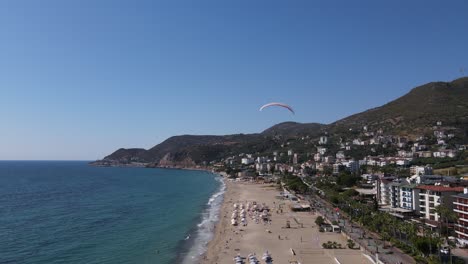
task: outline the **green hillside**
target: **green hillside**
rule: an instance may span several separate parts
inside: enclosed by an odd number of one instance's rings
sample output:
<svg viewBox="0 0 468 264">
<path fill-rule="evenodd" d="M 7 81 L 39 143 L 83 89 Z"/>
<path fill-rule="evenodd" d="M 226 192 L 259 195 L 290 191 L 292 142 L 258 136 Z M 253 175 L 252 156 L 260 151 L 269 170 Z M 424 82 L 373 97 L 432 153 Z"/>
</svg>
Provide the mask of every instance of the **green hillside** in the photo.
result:
<svg viewBox="0 0 468 264">
<path fill-rule="evenodd" d="M 187 166 L 208 162 L 243 153 L 252 153 L 261 154 L 279 150 L 284 151 L 289 147 L 301 153 L 309 152 L 315 148 L 313 143 L 320 135 L 327 133 L 332 141 L 354 138 L 364 125 L 373 131 L 381 129 L 386 133 L 397 135 L 421 135 L 430 133 L 438 121 L 442 122 L 441 129 L 449 130 L 456 134 L 455 140 L 466 144 L 468 137 L 468 76 L 448 83 L 444 82 L 433 82 L 415 88 L 405 95 L 380 107 L 374 108 L 345 118 L 328 125 L 313 123 L 304 124 L 292 122 L 284 122 L 271 127 L 259 134 L 241 134 L 221 136 L 199 135 L 185 135 L 172 137 L 148 150 L 140 149 L 120 149 L 103 159 L 104 164 L 123 164 L 133 162 L 140 162 L 151 163 L 151 166 L 180 164 Z"/>
</svg>

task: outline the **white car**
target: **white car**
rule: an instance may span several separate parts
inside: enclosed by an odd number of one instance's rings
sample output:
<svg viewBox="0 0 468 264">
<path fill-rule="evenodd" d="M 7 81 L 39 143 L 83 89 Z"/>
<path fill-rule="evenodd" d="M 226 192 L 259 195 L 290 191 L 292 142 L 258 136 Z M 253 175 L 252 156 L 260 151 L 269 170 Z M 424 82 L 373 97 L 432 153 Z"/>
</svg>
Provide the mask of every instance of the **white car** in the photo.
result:
<svg viewBox="0 0 468 264">
<path fill-rule="evenodd" d="M 442 247 L 440 250 L 441 253 L 445 254 L 449 254 L 450 253 L 450 249 L 447 247 Z"/>
</svg>

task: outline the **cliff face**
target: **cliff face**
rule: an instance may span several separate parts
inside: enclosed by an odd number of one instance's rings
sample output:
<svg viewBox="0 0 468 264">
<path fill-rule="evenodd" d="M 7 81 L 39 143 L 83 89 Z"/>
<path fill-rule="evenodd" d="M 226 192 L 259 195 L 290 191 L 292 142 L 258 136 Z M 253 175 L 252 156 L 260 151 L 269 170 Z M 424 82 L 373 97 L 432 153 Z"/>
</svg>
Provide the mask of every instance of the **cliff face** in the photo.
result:
<svg viewBox="0 0 468 264">
<path fill-rule="evenodd" d="M 193 166 L 204 162 L 223 158 L 224 156 L 241 151 L 248 152 L 254 150 L 263 151 L 271 145 L 265 145 L 268 140 L 260 134 L 235 134 L 237 135 L 215 136 L 199 136 L 189 135 L 175 136 L 170 138 L 148 150 L 140 149 L 120 149 L 107 156 L 102 160 L 94 162 L 95 165 L 118 164 L 130 164 L 136 162 L 141 162 L 146 163 L 150 166 Z"/>
<path fill-rule="evenodd" d="M 149 164 L 150 167 L 181 167 L 185 168 L 190 167 L 194 167 L 197 165 L 190 157 L 186 157 L 182 159 L 179 160 L 174 157 L 174 155 L 167 153 L 162 159 L 155 163 Z"/>
<path fill-rule="evenodd" d="M 144 149 L 138 148 L 126 149 L 122 148 L 107 156 L 103 159 L 91 163 L 92 165 L 101 166 L 125 166 L 129 165 L 133 166 L 137 166 L 140 164 L 146 164 L 150 159 L 148 153 L 148 151 Z"/>
<path fill-rule="evenodd" d="M 444 82 L 433 82 L 415 88 L 405 95 L 384 105 L 345 118 L 328 125 L 313 123 L 304 124 L 292 122 L 287 122 L 276 125 L 258 134 L 240 134 L 221 136 L 199 135 L 201 136 L 190 135 L 174 136 L 148 150 L 142 149 L 120 149 L 107 156 L 103 160 L 93 163 L 97 165 L 122 165 L 143 163 L 154 166 L 190 167 L 241 153 L 268 153 L 277 150 L 285 142 L 292 138 L 298 138 L 306 136 L 311 139 L 316 138 L 325 132 L 339 136 L 346 133 L 351 129 L 362 129 L 363 126 L 367 126 L 371 129 L 383 129 L 386 133 L 410 135 L 412 133 L 423 133 L 432 127 L 438 120 L 448 127 L 453 128 L 458 132 L 457 136 L 464 140 L 468 139 L 468 76 L 448 83 Z"/>
</svg>

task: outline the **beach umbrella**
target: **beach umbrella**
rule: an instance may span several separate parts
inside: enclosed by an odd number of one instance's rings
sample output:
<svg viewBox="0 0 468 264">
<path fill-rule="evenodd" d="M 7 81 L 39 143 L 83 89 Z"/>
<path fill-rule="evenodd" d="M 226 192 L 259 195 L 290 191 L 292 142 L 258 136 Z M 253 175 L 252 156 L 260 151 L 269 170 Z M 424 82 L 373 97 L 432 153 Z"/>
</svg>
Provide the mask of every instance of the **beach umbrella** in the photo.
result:
<svg viewBox="0 0 468 264">
<path fill-rule="evenodd" d="M 272 264 L 273 262 L 273 260 L 269 252 L 267 251 L 263 254 L 262 258 L 265 262 L 267 264 Z"/>
</svg>

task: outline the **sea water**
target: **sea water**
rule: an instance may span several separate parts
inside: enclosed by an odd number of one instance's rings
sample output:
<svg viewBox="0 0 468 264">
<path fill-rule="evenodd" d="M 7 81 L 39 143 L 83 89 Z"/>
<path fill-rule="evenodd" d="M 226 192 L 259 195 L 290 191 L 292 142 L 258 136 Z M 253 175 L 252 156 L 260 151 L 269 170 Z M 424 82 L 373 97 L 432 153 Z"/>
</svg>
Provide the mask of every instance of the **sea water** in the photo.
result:
<svg viewBox="0 0 468 264">
<path fill-rule="evenodd" d="M 43 161 L 0 161 L 0 263 L 193 263 L 206 248 L 207 243 L 213 235 L 214 224 L 217 220 L 225 186 L 217 175 L 202 171 L 136 168 L 106 168 L 89 166 L 87 162 Z"/>
</svg>

